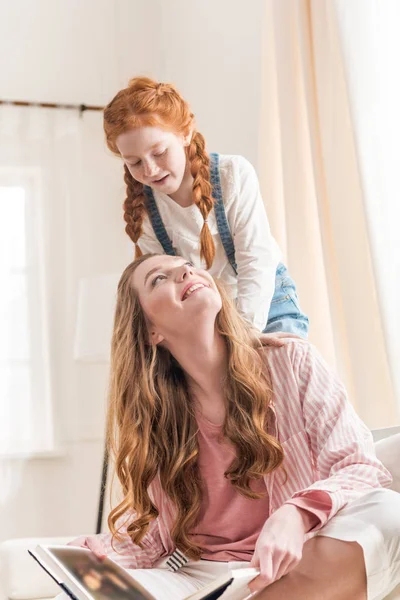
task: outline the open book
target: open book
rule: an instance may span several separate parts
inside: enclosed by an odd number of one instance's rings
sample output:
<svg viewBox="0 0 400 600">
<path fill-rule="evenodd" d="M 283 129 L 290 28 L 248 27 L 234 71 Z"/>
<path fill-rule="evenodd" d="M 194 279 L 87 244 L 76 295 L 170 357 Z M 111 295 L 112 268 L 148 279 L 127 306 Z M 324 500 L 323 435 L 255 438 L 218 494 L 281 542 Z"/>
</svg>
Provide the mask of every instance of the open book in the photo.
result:
<svg viewBox="0 0 400 600">
<path fill-rule="evenodd" d="M 33 550 L 27 551 L 54 580 L 66 594 L 74 600 L 158 600 L 126 571 L 109 558 L 98 559 L 94 553 L 87 549 L 70 546 L 38 546 Z M 243 600 L 249 596 L 250 592 L 247 584 L 258 575 L 259 571 L 252 568 L 232 569 L 183 600 Z"/>
</svg>

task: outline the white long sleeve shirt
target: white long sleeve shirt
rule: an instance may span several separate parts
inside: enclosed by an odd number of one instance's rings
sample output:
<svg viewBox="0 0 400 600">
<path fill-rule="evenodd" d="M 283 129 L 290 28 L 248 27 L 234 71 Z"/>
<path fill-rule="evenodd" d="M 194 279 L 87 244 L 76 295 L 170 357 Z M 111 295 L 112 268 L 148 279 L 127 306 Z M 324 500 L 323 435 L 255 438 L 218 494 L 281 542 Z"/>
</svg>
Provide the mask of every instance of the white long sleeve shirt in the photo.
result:
<svg viewBox="0 0 400 600">
<path fill-rule="evenodd" d="M 234 244 L 238 274 L 236 275 L 229 262 L 219 235 L 214 210 L 208 216 L 208 225 L 213 237 L 216 251 L 214 261 L 209 271 L 212 276 L 222 281 L 231 297 L 236 299 L 239 313 L 261 331 L 266 327 L 271 301 L 274 293 L 276 269 L 281 259 L 281 252 L 271 233 L 267 216 L 260 192 L 258 178 L 252 165 L 242 156 L 220 155 L 220 179 L 225 210 Z M 205 263 L 200 258 L 200 234 L 203 224 L 203 219 L 197 205 L 182 207 L 164 193 L 153 189 L 154 196 L 161 218 L 177 254 L 191 261 L 195 267 L 206 269 Z M 143 233 L 139 240 L 139 247 L 143 253 L 164 253 L 162 246 L 158 241 L 147 215 L 143 225 Z"/>
</svg>

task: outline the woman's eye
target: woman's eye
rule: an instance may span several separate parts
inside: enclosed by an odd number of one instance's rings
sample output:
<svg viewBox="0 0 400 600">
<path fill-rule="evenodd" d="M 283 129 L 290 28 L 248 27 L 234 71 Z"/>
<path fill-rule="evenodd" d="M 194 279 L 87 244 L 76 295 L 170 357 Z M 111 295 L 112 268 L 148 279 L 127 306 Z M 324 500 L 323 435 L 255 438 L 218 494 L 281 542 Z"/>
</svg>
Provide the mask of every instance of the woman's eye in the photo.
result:
<svg viewBox="0 0 400 600">
<path fill-rule="evenodd" d="M 152 287 L 156 287 L 155 286 L 158 282 L 158 281 L 162 279 L 166 279 L 166 276 L 164 275 L 157 275 L 152 281 L 151 283 Z"/>
<path fill-rule="evenodd" d="M 154 154 L 155 157 L 160 157 L 166 154 L 166 153 L 168 149 L 165 149 L 164 151 Z"/>
</svg>

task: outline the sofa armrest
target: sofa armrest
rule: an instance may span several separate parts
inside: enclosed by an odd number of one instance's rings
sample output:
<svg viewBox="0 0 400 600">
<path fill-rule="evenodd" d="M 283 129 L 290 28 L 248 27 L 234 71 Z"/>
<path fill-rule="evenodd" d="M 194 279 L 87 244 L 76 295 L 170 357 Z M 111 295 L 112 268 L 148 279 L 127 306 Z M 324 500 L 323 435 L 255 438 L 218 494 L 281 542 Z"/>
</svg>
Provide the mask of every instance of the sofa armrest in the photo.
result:
<svg viewBox="0 0 400 600">
<path fill-rule="evenodd" d="M 29 538 L 13 539 L 0 543 L 0 599 L 27 600 L 41 598 L 51 598 L 60 593 L 60 589 L 28 553 L 28 549 L 34 549 L 38 544 L 51 545 L 65 545 L 78 535 L 65 537 Z"/>
</svg>

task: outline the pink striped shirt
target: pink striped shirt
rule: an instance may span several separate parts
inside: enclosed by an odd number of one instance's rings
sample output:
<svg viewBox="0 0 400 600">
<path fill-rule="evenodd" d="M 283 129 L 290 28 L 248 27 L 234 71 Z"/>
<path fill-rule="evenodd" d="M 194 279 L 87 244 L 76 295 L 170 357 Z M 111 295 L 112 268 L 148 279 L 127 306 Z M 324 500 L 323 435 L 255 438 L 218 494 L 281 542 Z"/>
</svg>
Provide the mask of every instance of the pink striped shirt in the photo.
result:
<svg viewBox="0 0 400 600">
<path fill-rule="evenodd" d="M 330 499 L 330 510 L 321 509 L 316 529 L 321 527 L 349 502 L 372 488 L 387 487 L 391 484 L 391 475 L 376 457 L 371 433 L 357 415 L 348 400 L 344 387 L 313 346 L 303 341 L 289 340 L 282 348 L 266 347 L 264 352 L 272 380 L 274 421 L 272 426 L 285 451 L 284 466 L 287 476 L 279 469 L 263 478 L 269 499 L 267 516 L 286 503 L 301 499 L 307 502 L 315 498 L 314 491 L 326 492 Z M 151 524 L 140 548 L 135 545 L 122 527 L 123 541 L 114 541 L 111 548 L 111 534 L 100 534 L 106 547 L 108 556 L 126 568 L 151 568 L 158 559 L 172 553 L 175 549 L 170 533 L 174 518 L 174 507 L 163 491 L 158 476 L 152 483 L 149 490 L 153 501 L 159 511 L 159 516 Z M 132 520 L 132 515 L 127 515 L 122 521 Z"/>
<path fill-rule="evenodd" d="M 202 504 L 197 525 L 192 533 L 193 541 L 202 548 L 202 559 L 218 561 L 250 561 L 252 557 L 261 530 L 269 516 L 269 500 L 264 479 L 251 481 L 250 485 L 253 491 L 264 494 L 262 498 L 258 499 L 247 498 L 238 492 L 224 474 L 228 469 L 236 455 L 235 447 L 227 440 L 223 438 L 222 427 L 212 423 L 199 413 L 197 413 L 199 454 L 199 467 L 202 483 Z M 330 495 L 314 490 L 306 498 L 292 498 L 289 502 L 312 513 L 313 518 L 310 529 L 314 529 L 331 511 Z M 218 529 L 214 526 L 218 522 Z"/>
</svg>

